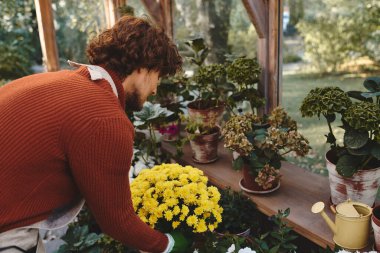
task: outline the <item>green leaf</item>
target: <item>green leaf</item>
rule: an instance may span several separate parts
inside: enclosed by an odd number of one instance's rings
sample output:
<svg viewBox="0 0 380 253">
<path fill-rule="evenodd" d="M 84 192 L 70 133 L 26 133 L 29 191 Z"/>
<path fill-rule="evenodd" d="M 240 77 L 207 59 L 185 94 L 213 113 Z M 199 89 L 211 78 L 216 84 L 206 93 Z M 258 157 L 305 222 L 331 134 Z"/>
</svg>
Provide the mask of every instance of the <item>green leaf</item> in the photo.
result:
<svg viewBox="0 0 380 253">
<path fill-rule="evenodd" d="M 336 115 L 334 114 L 327 114 L 329 115 L 325 115 L 325 116 L 327 120 L 327 121 L 331 123 L 335 121 L 336 117 Z"/>
<path fill-rule="evenodd" d="M 370 98 L 380 96 L 380 91 L 378 92 L 370 92 L 362 93 L 362 97 L 363 96 L 366 98 Z"/>
<path fill-rule="evenodd" d="M 150 102 L 146 102 L 143 107 L 141 111 L 137 112 L 134 112 L 134 116 L 135 118 L 134 124 L 136 127 L 143 126 L 147 124 L 152 123 L 160 118 L 165 118 L 173 114 L 173 112 L 161 107 L 160 104 L 153 104 Z"/>
<path fill-rule="evenodd" d="M 63 245 L 61 245 L 56 253 L 69 253 L 71 252 L 70 249 L 69 245 L 65 244 Z"/>
<path fill-rule="evenodd" d="M 277 253 L 278 252 L 281 245 L 277 245 L 275 246 L 269 250 L 269 253 Z"/>
<path fill-rule="evenodd" d="M 342 155 L 338 160 L 338 161 L 336 165 L 336 169 L 339 174 L 344 177 L 352 177 L 357 171 L 359 169 L 360 159 L 357 159 L 357 157 L 350 155 Z"/>
<path fill-rule="evenodd" d="M 348 147 L 352 149 L 358 149 L 365 146 L 367 143 L 369 139 L 369 136 L 367 131 L 362 131 L 356 130 L 352 128 L 348 128 L 345 132 L 344 137 L 344 144 Z"/>
<path fill-rule="evenodd" d="M 233 160 L 232 165 L 233 165 L 233 169 L 235 170 L 239 170 L 242 169 L 243 165 L 244 165 L 244 161 L 242 157 L 240 155 L 237 159 Z"/>
<path fill-rule="evenodd" d="M 101 253 L 102 252 L 100 248 L 96 246 L 97 247 L 93 247 L 91 248 L 86 250 L 85 253 Z"/>
<path fill-rule="evenodd" d="M 350 154 L 358 156 L 368 155 L 371 154 L 372 144 L 371 142 L 366 142 L 368 143 L 364 146 L 358 149 L 355 149 L 347 148 L 347 150 Z"/>
<path fill-rule="evenodd" d="M 255 141 L 256 142 L 261 143 L 265 142 L 266 136 L 266 134 L 259 134 L 261 135 L 256 135 L 254 139 Z"/>
<path fill-rule="evenodd" d="M 288 217 L 290 213 L 290 208 L 288 208 L 284 211 L 283 216 L 284 217 Z"/>
<path fill-rule="evenodd" d="M 374 144 L 372 146 L 371 151 L 371 155 L 375 157 L 376 159 L 380 160 L 380 144 L 376 142 L 374 142 Z"/>
<path fill-rule="evenodd" d="M 372 92 L 375 92 L 380 91 L 380 77 L 370 77 L 366 79 L 363 84 L 365 88 L 368 88 L 366 89 Z"/>
<path fill-rule="evenodd" d="M 94 233 L 89 234 L 87 237 L 86 237 L 84 245 L 88 246 L 92 246 L 93 245 L 99 240 L 101 236 L 98 235 Z"/>
<path fill-rule="evenodd" d="M 325 135 L 327 139 L 326 142 L 331 144 L 335 143 L 336 139 L 334 135 L 331 133 L 327 133 L 329 134 Z"/>
<path fill-rule="evenodd" d="M 261 129 L 254 130 L 254 134 L 257 135 L 267 135 L 267 130 L 264 128 L 259 128 Z"/>
<path fill-rule="evenodd" d="M 367 98 L 362 95 L 364 93 L 361 91 L 349 91 L 348 90 L 347 95 L 355 99 L 362 101 L 366 101 L 373 102 L 373 99 L 371 98 Z"/>
</svg>

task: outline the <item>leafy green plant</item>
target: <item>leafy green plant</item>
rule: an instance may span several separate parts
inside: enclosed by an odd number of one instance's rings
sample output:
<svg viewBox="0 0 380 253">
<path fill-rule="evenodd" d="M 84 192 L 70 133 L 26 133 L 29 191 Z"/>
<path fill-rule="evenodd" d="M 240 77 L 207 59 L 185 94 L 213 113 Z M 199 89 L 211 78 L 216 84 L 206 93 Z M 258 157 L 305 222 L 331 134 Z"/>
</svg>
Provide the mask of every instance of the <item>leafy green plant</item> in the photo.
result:
<svg viewBox="0 0 380 253">
<path fill-rule="evenodd" d="M 230 90 L 234 88 L 231 84 L 227 83 L 226 76 L 226 66 L 223 64 L 218 64 L 204 65 L 204 62 L 209 52 L 209 49 L 202 38 L 196 38 L 198 39 L 191 40 L 185 43 L 192 51 L 192 56 L 187 58 L 190 62 L 196 66 L 195 73 L 193 77 L 189 81 L 188 85 L 189 89 L 195 97 L 196 102 L 193 108 L 203 109 L 218 106 L 219 102 L 226 100 L 226 96 Z"/>
<path fill-rule="evenodd" d="M 305 97 L 300 108 L 303 117 L 324 116 L 328 125 L 329 132 L 326 136 L 331 149 L 336 157 L 336 168 L 338 173 L 345 177 L 352 177 L 358 170 L 378 167 L 380 158 L 380 78 L 374 77 L 366 79 L 363 84 L 368 91 L 366 92 L 354 91 L 350 91 L 346 93 L 337 87 L 318 88 L 311 90 L 309 94 Z M 340 115 L 342 124 L 340 127 L 344 129 L 343 146 L 338 146 L 336 137 L 333 132 L 331 123 L 335 121 L 337 114 Z M 360 101 L 358 102 L 352 102 L 350 97 Z"/>
<path fill-rule="evenodd" d="M 221 197 L 220 204 L 223 209 L 223 216 L 222 223 L 219 224 L 217 231 L 224 233 L 238 234 L 258 225 L 257 219 L 255 217 L 257 213 L 256 205 L 247 197 L 242 194 L 242 192 L 235 192 L 230 189 L 225 190 L 221 191 Z"/>
<path fill-rule="evenodd" d="M 85 205 L 80 212 L 77 217 L 77 221 L 69 225 L 69 228 L 66 233 L 61 239 L 67 243 L 60 247 L 56 253 L 69 253 L 78 252 L 93 253 L 97 252 L 108 253 L 138 253 L 139 251 L 132 249 L 107 235 L 103 234 L 90 211 L 86 205 Z"/>
<path fill-rule="evenodd" d="M 101 253 L 101 247 L 97 246 L 97 242 L 101 239 L 102 236 L 95 233 L 89 232 L 89 227 L 86 225 L 82 226 L 69 226 L 68 230 L 65 235 L 61 238 L 66 244 L 61 245 L 56 253 L 69 253 L 73 252 L 94 253 Z"/>
<path fill-rule="evenodd" d="M 256 59 L 242 58 L 236 58 L 227 68 L 227 72 L 228 80 L 232 81 L 236 87 L 236 89 L 231 89 L 232 95 L 228 97 L 227 103 L 231 110 L 237 107 L 238 102 L 245 101 L 249 101 L 251 108 L 252 112 L 255 113 L 255 108 L 258 108 L 264 105 L 265 101 L 260 94 L 255 86 L 258 82 L 261 74 L 261 69 Z"/>
<path fill-rule="evenodd" d="M 239 157 L 233 161 L 233 165 L 234 169 L 241 169 L 244 164 L 248 164 L 251 174 L 256 177 L 260 175 L 256 182 L 265 189 L 269 189 L 273 185 L 278 182 L 279 176 L 278 177 L 280 167 L 285 154 L 293 152 L 300 156 L 306 155 L 310 149 L 307 139 L 302 136 L 297 130 L 297 125 L 295 121 L 288 116 L 284 109 L 276 107 L 268 117 L 259 117 L 251 113 L 243 115 L 234 115 L 227 121 L 222 130 L 222 134 L 224 137 L 224 146 L 229 149 L 238 153 Z M 275 178 L 272 177 L 273 173 Z"/>
<path fill-rule="evenodd" d="M 293 234 L 292 228 L 288 226 L 284 219 L 289 216 L 290 212 L 289 207 L 285 211 L 279 210 L 277 214 L 270 217 L 273 223 L 274 223 L 274 227 L 272 231 L 266 233 L 254 239 L 258 247 L 256 252 L 269 253 L 296 252 L 297 246 L 292 243 L 298 236 Z"/>
<path fill-rule="evenodd" d="M 150 102 L 145 102 L 142 110 L 133 114 L 133 125 L 140 131 L 136 131 L 134 143 L 134 156 L 132 161 L 132 165 L 130 173 L 131 177 L 137 176 L 140 171 L 145 168 L 149 168 L 157 164 L 168 162 L 170 158 L 170 154 L 161 152 L 160 145 L 161 147 L 161 143 L 155 132 L 157 128 L 175 120 L 178 116 L 171 111 L 160 106 L 160 104 L 154 104 Z"/>
<path fill-rule="evenodd" d="M 203 64 L 210 51 L 205 42 L 203 38 L 195 38 L 184 43 L 191 49 L 193 55 L 191 56 L 193 57 L 188 57 L 191 63 L 196 65 L 199 67 Z"/>
</svg>

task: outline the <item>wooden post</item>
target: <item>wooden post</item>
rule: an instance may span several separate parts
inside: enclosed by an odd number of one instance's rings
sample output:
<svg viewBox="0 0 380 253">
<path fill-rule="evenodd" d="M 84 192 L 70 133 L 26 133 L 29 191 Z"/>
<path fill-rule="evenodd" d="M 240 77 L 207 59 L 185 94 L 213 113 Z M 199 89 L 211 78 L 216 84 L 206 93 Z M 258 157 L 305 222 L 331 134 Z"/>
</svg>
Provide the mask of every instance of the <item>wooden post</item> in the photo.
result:
<svg viewBox="0 0 380 253">
<path fill-rule="evenodd" d="M 259 114 L 268 113 L 281 104 L 282 60 L 282 12 L 283 0 L 242 0 L 250 19 L 255 27 L 259 38 L 258 43 L 257 57 L 260 65 L 262 68 L 262 72 L 258 88 L 261 93 L 266 99 L 266 106 L 260 112 Z"/>
<path fill-rule="evenodd" d="M 156 22 L 155 23 L 164 29 L 169 37 L 173 39 L 173 0 L 141 0 L 152 19 Z"/>
<path fill-rule="evenodd" d="M 163 22 L 162 26 L 166 32 L 167 36 L 168 35 L 172 40 L 174 35 L 173 26 L 173 6 L 172 0 L 160 0 L 161 11 L 163 18 Z"/>
<path fill-rule="evenodd" d="M 58 51 L 57 47 L 55 30 L 54 25 L 54 20 L 53 11 L 51 5 L 51 0 L 35 0 L 35 5 L 38 23 L 38 27 L 41 46 L 42 51 L 43 55 L 43 62 L 48 72 L 49 71 L 56 71 L 60 68 L 59 64 Z"/>
<path fill-rule="evenodd" d="M 282 72 L 280 72 L 282 63 L 282 6 L 283 0 L 269 0 L 268 19 L 269 17 L 268 28 L 268 48 L 267 46 L 268 54 L 268 70 L 267 75 L 268 97 L 267 101 L 266 112 L 270 112 L 276 107 L 280 105 L 281 99 L 281 80 Z"/>
<path fill-rule="evenodd" d="M 106 19 L 107 27 L 108 29 L 112 27 L 117 21 L 121 16 L 119 11 L 118 8 L 127 4 L 127 0 L 104 0 L 104 4 Z"/>
</svg>

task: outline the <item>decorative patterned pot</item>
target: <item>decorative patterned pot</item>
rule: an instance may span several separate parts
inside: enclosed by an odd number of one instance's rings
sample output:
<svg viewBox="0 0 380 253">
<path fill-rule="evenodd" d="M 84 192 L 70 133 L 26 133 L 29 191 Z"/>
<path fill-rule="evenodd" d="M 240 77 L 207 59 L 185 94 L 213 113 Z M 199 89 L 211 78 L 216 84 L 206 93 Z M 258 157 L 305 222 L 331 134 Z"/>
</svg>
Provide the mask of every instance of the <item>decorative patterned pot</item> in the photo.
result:
<svg viewBox="0 0 380 253">
<path fill-rule="evenodd" d="M 219 102 L 218 106 L 215 106 L 206 108 L 202 108 L 202 104 L 203 100 L 195 100 L 197 101 L 190 102 L 187 107 L 190 118 L 194 118 L 198 117 L 203 119 L 206 124 L 210 118 L 214 115 L 215 115 L 217 124 L 220 125 L 220 123 L 222 119 L 225 108 L 225 104 L 223 102 Z"/>
<path fill-rule="evenodd" d="M 377 193 L 380 183 L 380 168 L 371 169 L 367 170 L 360 170 L 350 178 L 345 178 L 338 174 L 335 163 L 336 159 L 333 152 L 331 150 L 326 153 L 326 166 L 329 173 L 329 177 L 331 196 L 331 200 L 334 205 L 336 205 L 345 201 L 348 199 L 366 204 L 370 206 L 373 206 Z"/>
<path fill-rule="evenodd" d="M 190 145 L 193 152 L 193 156 L 192 158 L 194 162 L 201 163 L 210 163 L 216 161 L 218 158 L 218 144 L 220 133 L 220 131 L 218 127 L 218 131 L 214 133 L 208 135 L 204 135 L 196 136 L 194 139 L 190 140 Z"/>
</svg>

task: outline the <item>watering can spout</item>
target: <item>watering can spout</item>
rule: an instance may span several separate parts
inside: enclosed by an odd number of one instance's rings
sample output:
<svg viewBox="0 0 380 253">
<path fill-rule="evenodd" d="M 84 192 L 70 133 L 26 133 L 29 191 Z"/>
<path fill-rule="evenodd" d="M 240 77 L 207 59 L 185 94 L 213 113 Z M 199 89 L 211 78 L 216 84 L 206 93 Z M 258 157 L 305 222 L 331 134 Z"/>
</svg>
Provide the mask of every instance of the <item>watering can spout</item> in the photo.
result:
<svg viewBox="0 0 380 253">
<path fill-rule="evenodd" d="M 311 211 L 316 214 L 320 213 L 322 217 L 326 222 L 329 227 L 335 236 L 336 232 L 337 234 L 337 229 L 335 224 L 327 215 L 324 211 L 325 204 L 322 202 L 317 202 L 312 206 Z"/>
</svg>

